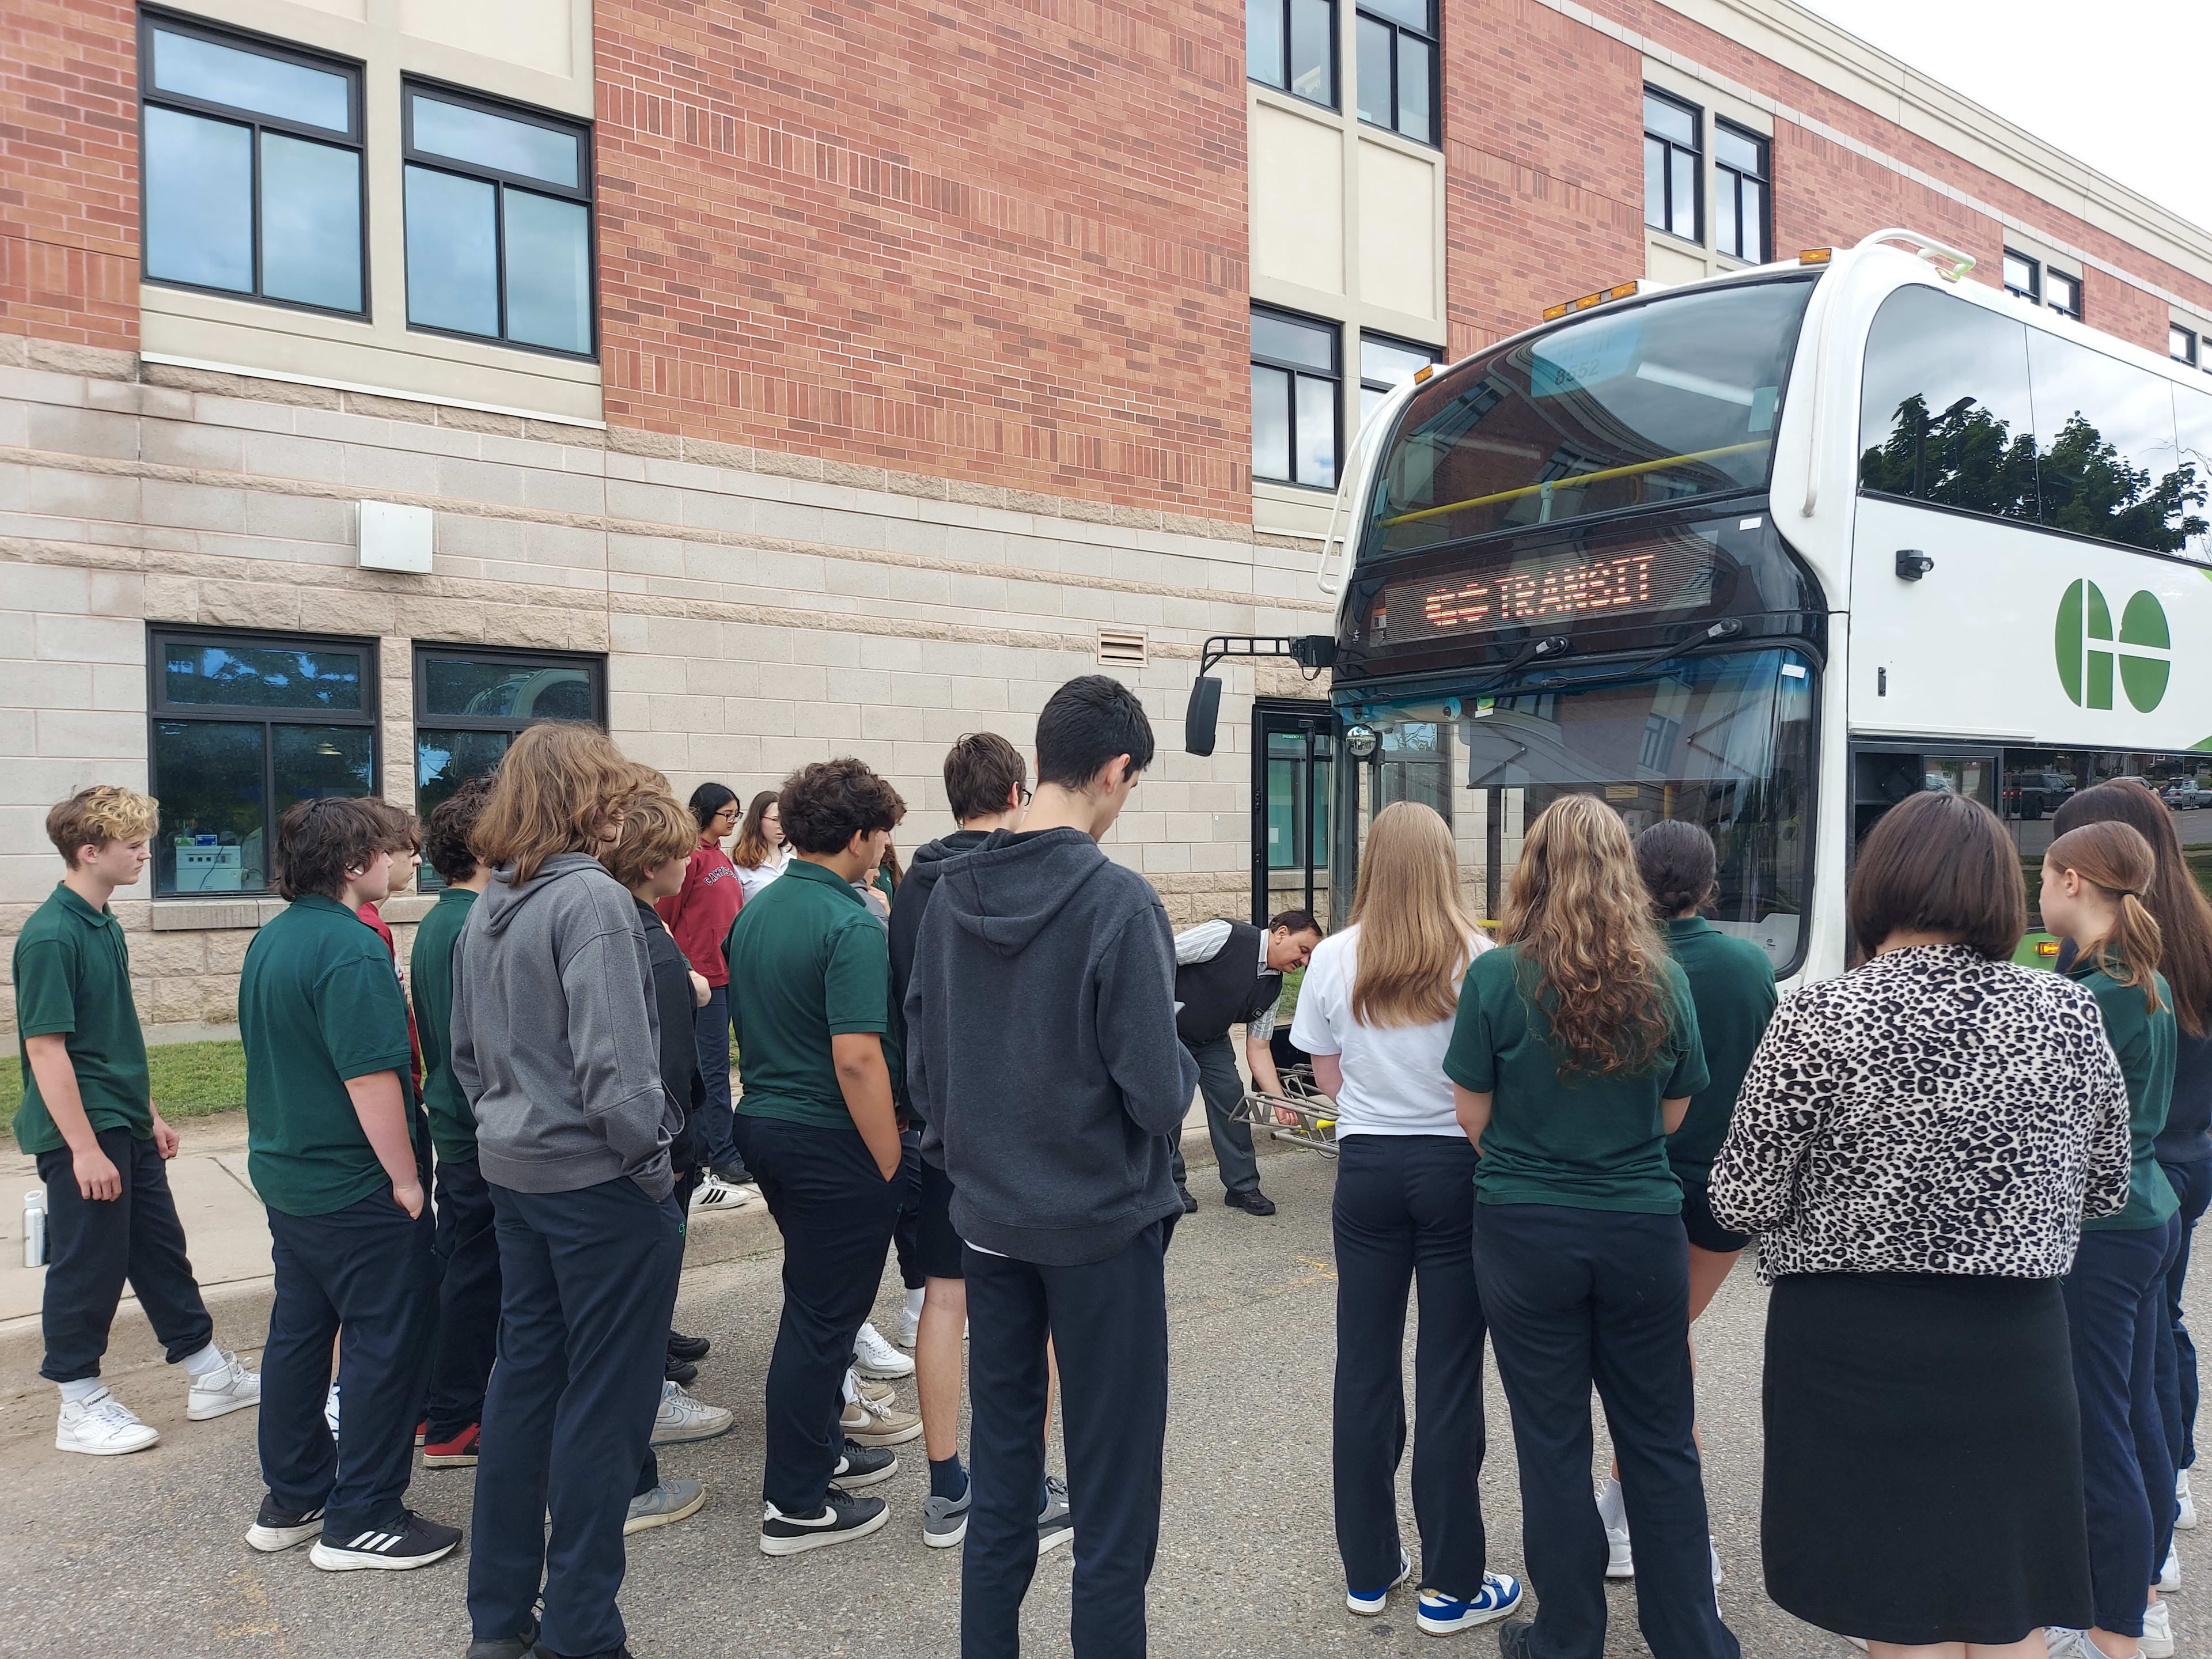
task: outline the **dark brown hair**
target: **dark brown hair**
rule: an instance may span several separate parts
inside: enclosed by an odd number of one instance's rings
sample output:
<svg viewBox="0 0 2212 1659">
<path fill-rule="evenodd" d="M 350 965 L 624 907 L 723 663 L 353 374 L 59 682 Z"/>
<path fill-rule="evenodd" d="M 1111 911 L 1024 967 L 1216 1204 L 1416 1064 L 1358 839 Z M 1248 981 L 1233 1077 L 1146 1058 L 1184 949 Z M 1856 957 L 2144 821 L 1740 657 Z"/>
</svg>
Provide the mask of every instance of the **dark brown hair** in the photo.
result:
<svg viewBox="0 0 2212 1659">
<path fill-rule="evenodd" d="M 1685 910 L 1701 909 L 1714 896 L 1717 858 L 1712 838 L 1702 825 L 1683 819 L 1666 819 L 1652 825 L 1637 836 L 1632 845 L 1638 872 L 1650 897 L 1655 915 L 1661 920 L 1680 917 Z"/>
<path fill-rule="evenodd" d="M 1313 913 L 1303 908 L 1292 908 L 1274 915 L 1269 924 L 1269 931 L 1282 929 L 1291 934 L 1310 932 L 1319 936 L 1325 935 L 1326 931 Z"/>
<path fill-rule="evenodd" d="M 368 866 L 378 853 L 392 851 L 387 819 L 373 809 L 381 804 L 365 798 L 324 797 L 297 803 L 283 815 L 278 826 L 275 881 L 280 896 L 291 901 L 310 893 L 335 899 L 341 894 L 350 872 Z"/>
<path fill-rule="evenodd" d="M 995 816 L 1009 810 L 1009 797 L 1026 786 L 1027 767 L 1020 753 L 1010 741 L 994 732 L 963 734 L 946 754 L 942 772 L 951 813 L 957 822 Z"/>
<path fill-rule="evenodd" d="M 1989 961 L 2009 960 L 2026 928 L 2026 892 L 2019 856 L 2000 820 L 1978 801 L 1932 790 L 1914 796 L 1886 812 L 1861 846 L 1850 886 L 1848 910 L 1852 936 L 1863 957 L 1872 957 L 1891 933 L 1902 931 L 1952 935 Z"/>
<path fill-rule="evenodd" d="M 422 826 L 413 813 L 377 797 L 362 797 L 362 801 L 380 824 L 383 838 L 378 848 L 396 854 L 420 852 L 423 843 Z"/>
<path fill-rule="evenodd" d="M 2094 947 L 2095 965 L 2119 984 L 2142 988 L 2148 1013 L 2157 1013 L 2163 1005 L 2158 992 L 2158 969 L 2162 951 L 2160 925 L 2142 899 L 2156 871 L 2151 844 L 2130 823 L 2107 819 L 2087 823 L 2057 836 L 2045 854 L 2045 867 L 2074 872 L 2114 900 L 2118 915 L 2112 930 Z"/>
<path fill-rule="evenodd" d="M 807 765 L 787 777 L 778 799 L 780 818 L 787 838 L 797 851 L 821 855 L 842 852 L 855 835 L 896 828 L 904 816 L 905 804 L 895 788 L 860 760 L 848 757 Z"/>
<path fill-rule="evenodd" d="M 733 864 L 741 868 L 756 869 L 766 864 L 773 851 L 761 827 L 766 811 L 779 801 L 779 793 L 771 789 L 757 793 L 745 813 L 730 853 Z"/>
<path fill-rule="evenodd" d="M 2086 823 L 2105 821 L 2125 822 L 2145 838 L 2154 854 L 2155 872 L 2142 899 L 2160 928 L 2162 939 L 2160 969 L 2167 983 L 2178 1024 L 2185 1034 L 2197 1037 L 2212 1027 L 2212 906 L 2191 875 L 2170 809 L 2136 779 L 2118 779 L 2094 786 L 2070 798 L 2054 813 L 2053 829 L 2063 836 Z"/>
<path fill-rule="evenodd" d="M 489 798 L 492 787 L 490 777 L 481 775 L 468 778 L 432 811 L 425 829 L 423 849 L 427 860 L 447 883 L 458 883 L 472 879 L 479 866 L 469 842 L 476 823 Z"/>
</svg>

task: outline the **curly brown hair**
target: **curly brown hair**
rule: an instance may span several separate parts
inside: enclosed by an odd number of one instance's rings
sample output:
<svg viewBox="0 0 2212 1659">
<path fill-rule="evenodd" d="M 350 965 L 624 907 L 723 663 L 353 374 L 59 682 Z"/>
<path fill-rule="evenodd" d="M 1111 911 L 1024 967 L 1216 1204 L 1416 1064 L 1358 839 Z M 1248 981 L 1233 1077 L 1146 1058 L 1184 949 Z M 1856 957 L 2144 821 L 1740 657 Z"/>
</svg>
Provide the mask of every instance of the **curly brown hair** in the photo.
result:
<svg viewBox="0 0 2212 1659">
<path fill-rule="evenodd" d="M 1636 1075 L 1652 1069 L 1674 1031 L 1677 1008 L 1665 975 L 1666 949 L 1657 932 L 1626 826 L 1617 814 L 1593 796 L 1570 793 L 1553 801 L 1528 830 L 1500 929 L 1503 940 L 1516 945 L 1522 994 L 1549 1021 L 1549 1043 L 1562 1076 Z"/>
<path fill-rule="evenodd" d="M 492 782 L 489 775 L 477 775 L 465 781 L 433 810 L 425 827 L 423 851 L 426 859 L 442 878 L 449 884 L 468 881 L 474 877 L 479 866 L 469 843 L 472 830 L 491 794 Z"/>
<path fill-rule="evenodd" d="M 786 837 L 798 852 L 819 854 L 843 852 L 855 835 L 895 829 L 903 817 L 906 805 L 895 788 L 856 757 L 844 757 L 804 766 L 787 777 L 777 801 Z"/>
</svg>

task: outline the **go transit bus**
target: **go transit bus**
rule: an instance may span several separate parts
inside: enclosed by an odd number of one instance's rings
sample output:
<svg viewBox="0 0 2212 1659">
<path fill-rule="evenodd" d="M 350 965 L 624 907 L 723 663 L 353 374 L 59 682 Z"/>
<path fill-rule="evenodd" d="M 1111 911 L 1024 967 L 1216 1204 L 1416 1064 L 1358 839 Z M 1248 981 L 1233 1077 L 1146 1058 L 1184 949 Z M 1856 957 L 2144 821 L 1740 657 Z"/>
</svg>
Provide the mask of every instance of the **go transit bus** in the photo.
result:
<svg viewBox="0 0 2212 1659">
<path fill-rule="evenodd" d="M 1964 276 L 1969 257 L 1899 230 L 1839 250 L 1666 289 L 1633 283 L 1553 309 L 1543 325 L 1404 385 L 1375 411 L 1348 466 L 1319 577 L 1340 599 L 1330 661 L 1336 744 L 1326 838 L 1332 887 L 1349 899 L 1364 825 L 1391 799 L 1424 799 L 1453 823 L 1480 913 L 1497 916 L 1525 824 L 1563 792 L 1599 795 L 1636 831 L 1668 817 L 1705 824 L 1721 855 L 1716 924 L 1763 947 L 1783 979 L 1838 973 L 1849 958 L 1844 897 L 1853 849 L 1883 811 L 1920 789 L 1977 798 L 2004 817 L 2030 865 L 2051 839 L 2047 814 L 2078 788 L 2130 775 L 2187 802 L 2212 759 L 2211 379 Z M 2181 810 L 2184 841 L 2212 844 L 2212 811 Z"/>
</svg>

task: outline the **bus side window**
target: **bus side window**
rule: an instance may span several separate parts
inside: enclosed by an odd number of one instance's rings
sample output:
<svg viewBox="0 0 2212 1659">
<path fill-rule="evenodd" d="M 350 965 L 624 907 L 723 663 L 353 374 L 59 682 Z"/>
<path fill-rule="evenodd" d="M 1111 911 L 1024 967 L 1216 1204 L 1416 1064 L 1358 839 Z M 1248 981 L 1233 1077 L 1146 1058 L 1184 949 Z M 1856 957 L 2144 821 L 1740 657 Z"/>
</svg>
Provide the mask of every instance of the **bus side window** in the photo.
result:
<svg viewBox="0 0 2212 1659">
<path fill-rule="evenodd" d="M 2034 425 L 2029 386 L 2026 325 L 1923 286 L 1902 289 L 1885 301 L 1869 332 L 1863 390 L 1861 488 L 1872 492 L 1915 498 L 1981 514 L 2033 520 L 2038 515 Z"/>
<path fill-rule="evenodd" d="M 2027 339 L 2039 447 L 2038 472 L 2042 524 L 2153 551 L 2179 551 L 2192 527 L 2184 523 L 2185 482 L 2179 468 L 2172 382 L 2072 340 L 2031 330 Z M 2201 501 L 2195 509 L 2201 531 Z"/>
</svg>

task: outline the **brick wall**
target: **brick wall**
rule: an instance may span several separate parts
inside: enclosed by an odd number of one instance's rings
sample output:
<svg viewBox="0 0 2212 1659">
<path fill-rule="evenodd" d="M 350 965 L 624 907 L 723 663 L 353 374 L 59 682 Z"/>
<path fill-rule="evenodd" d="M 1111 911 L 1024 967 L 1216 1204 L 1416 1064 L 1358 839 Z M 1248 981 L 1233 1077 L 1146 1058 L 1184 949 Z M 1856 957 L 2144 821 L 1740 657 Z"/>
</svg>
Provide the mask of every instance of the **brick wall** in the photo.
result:
<svg viewBox="0 0 2212 1659">
<path fill-rule="evenodd" d="M 611 422 L 1114 504 L 1249 520 L 1242 7 L 1223 0 L 1075 0 L 1034 6 L 994 0 L 899 0 L 843 9 L 790 6 L 696 7 L 674 0 L 604 0 L 595 15 L 606 411 Z"/>
<path fill-rule="evenodd" d="M 0 332 L 112 349 L 135 349 L 137 339 L 138 211 L 134 8 L 118 0 L 0 0 Z"/>
</svg>

